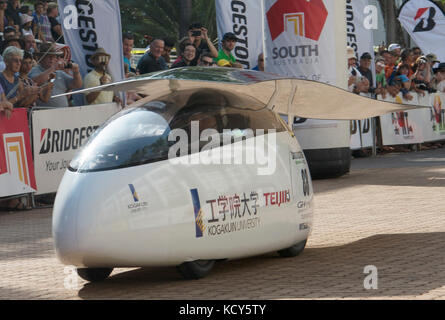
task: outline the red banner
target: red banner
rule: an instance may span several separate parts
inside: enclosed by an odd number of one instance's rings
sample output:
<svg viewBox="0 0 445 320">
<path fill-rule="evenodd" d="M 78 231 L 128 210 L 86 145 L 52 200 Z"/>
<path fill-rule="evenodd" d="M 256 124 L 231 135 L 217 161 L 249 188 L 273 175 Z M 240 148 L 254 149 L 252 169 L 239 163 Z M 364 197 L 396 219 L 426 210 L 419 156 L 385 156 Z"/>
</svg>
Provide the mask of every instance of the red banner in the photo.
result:
<svg viewBox="0 0 445 320">
<path fill-rule="evenodd" d="M 33 192 L 36 190 L 36 184 L 30 139 L 29 128 L 26 109 L 14 109 L 11 118 L 7 119 L 3 114 L 0 114 L 0 197 Z"/>
</svg>

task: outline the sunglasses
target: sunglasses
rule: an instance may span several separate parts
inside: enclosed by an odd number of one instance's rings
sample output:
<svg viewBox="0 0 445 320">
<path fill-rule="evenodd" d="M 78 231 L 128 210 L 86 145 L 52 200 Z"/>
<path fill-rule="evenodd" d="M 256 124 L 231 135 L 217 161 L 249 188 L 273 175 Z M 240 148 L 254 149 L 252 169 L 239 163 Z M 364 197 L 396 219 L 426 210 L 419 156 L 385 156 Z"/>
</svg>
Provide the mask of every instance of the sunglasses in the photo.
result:
<svg viewBox="0 0 445 320">
<path fill-rule="evenodd" d="M 210 62 L 208 61 L 203 60 L 202 63 L 202 64 L 207 65 L 212 65 L 213 63 L 213 61 Z"/>
</svg>

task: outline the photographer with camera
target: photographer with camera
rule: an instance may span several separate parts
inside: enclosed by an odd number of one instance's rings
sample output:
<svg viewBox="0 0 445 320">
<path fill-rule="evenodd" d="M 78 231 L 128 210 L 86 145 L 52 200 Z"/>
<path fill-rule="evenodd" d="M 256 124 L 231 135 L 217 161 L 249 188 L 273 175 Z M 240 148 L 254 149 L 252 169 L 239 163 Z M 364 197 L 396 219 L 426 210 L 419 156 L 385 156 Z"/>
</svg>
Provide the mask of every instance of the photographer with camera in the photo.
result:
<svg viewBox="0 0 445 320">
<path fill-rule="evenodd" d="M 43 43 L 40 47 L 40 51 L 37 55 L 39 62 L 37 66 L 33 67 L 28 76 L 40 86 L 47 85 L 51 82 L 54 82 L 54 86 L 50 96 L 67 93 L 70 90 L 82 88 L 82 78 L 79 71 L 79 66 L 75 63 L 59 63 L 58 56 L 64 55 L 62 52 L 55 49 L 54 44 L 48 43 Z M 62 107 L 69 107 L 68 97 L 64 96 L 64 97 L 51 98 L 47 103 L 39 99 L 37 101 L 37 106 Z M 72 76 L 66 72 L 67 71 L 72 72 Z"/>
<path fill-rule="evenodd" d="M 208 35 L 208 30 L 200 23 L 195 23 L 190 25 L 188 29 L 188 37 L 190 42 L 195 46 L 196 50 L 195 57 L 191 64 L 197 66 L 199 57 L 203 52 L 210 52 L 213 57 L 216 58 L 218 57 L 218 50 L 216 49 Z"/>
<path fill-rule="evenodd" d="M 111 55 L 106 52 L 104 48 L 98 48 L 95 52 L 90 59 L 95 68 L 95 69 L 86 75 L 84 79 L 84 89 L 88 88 L 95 87 L 106 84 L 112 82 L 112 77 L 106 72 L 108 66 L 111 59 Z M 98 91 L 85 94 L 85 97 L 88 104 L 101 104 L 114 102 L 121 103 L 120 97 L 115 96 L 113 91 Z"/>
</svg>

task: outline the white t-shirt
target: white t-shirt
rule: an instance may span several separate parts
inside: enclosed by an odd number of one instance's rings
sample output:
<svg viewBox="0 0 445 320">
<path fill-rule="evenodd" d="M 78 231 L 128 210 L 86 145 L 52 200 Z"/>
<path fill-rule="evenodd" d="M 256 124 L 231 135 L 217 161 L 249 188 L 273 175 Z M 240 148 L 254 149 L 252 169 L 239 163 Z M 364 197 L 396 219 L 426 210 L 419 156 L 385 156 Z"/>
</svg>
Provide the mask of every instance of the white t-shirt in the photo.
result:
<svg viewBox="0 0 445 320">
<path fill-rule="evenodd" d="M 445 92 L 445 80 L 442 80 L 437 86 L 437 91 L 440 92 Z"/>
</svg>

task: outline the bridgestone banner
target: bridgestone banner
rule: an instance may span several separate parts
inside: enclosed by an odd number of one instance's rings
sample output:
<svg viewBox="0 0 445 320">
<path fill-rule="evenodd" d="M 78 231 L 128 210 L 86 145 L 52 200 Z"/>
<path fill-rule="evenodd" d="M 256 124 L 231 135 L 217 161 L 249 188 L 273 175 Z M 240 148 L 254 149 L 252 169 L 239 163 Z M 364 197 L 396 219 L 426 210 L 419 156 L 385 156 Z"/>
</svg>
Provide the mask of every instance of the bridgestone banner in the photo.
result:
<svg viewBox="0 0 445 320">
<path fill-rule="evenodd" d="M 242 64 L 247 69 L 252 69 L 257 66 L 258 55 L 263 52 L 263 44 L 262 9 L 262 1 L 258 0 L 215 0 L 218 32 L 219 39 L 222 39 L 223 35 L 228 32 L 232 32 L 237 36 L 238 40 L 236 45 L 232 53 L 238 62 Z"/>
<path fill-rule="evenodd" d="M 34 173 L 34 168 L 32 160 L 32 155 L 27 114 L 27 109 L 14 109 L 11 118 L 7 119 L 4 115 L 0 113 L 0 197 L 4 197 L 9 196 L 34 192 L 36 188 L 36 183 Z"/>
<path fill-rule="evenodd" d="M 80 71 L 83 77 L 94 68 L 90 60 L 90 58 L 96 50 L 100 47 L 104 48 L 111 56 L 108 73 L 112 75 L 113 81 L 124 80 L 124 70 L 122 44 L 122 38 L 120 8 L 118 0 L 58 0 L 60 18 L 66 44 L 70 46 L 72 53 L 72 58 L 80 67 Z"/>
<path fill-rule="evenodd" d="M 437 55 L 439 61 L 445 61 L 445 49 L 444 45 L 445 41 L 445 13 L 435 4 L 431 1 L 427 0 L 411 0 L 405 2 L 401 8 L 398 18 L 404 28 L 425 54 L 433 53 Z"/>
<path fill-rule="evenodd" d="M 32 115 L 34 156 L 35 172 L 37 183 L 37 194 L 42 194 L 56 192 L 63 175 L 72 159 L 98 127 L 114 114 L 120 110 L 117 104 L 112 103 L 108 104 L 79 107 L 62 108 L 43 110 L 33 110 Z"/>
</svg>

